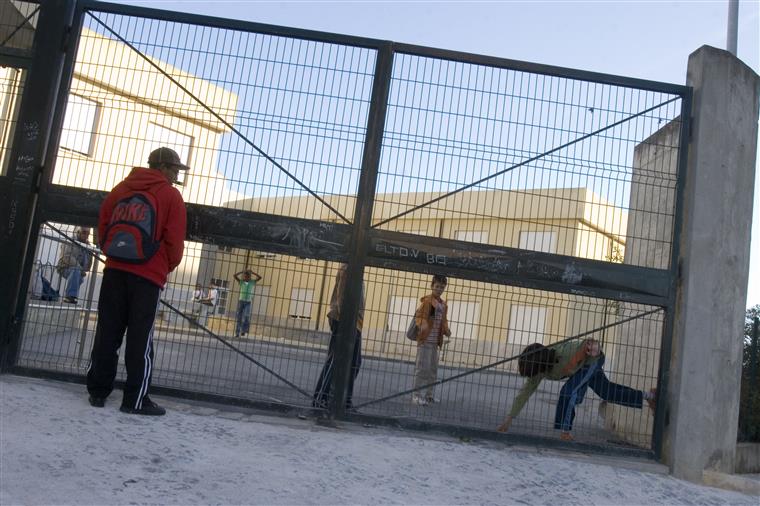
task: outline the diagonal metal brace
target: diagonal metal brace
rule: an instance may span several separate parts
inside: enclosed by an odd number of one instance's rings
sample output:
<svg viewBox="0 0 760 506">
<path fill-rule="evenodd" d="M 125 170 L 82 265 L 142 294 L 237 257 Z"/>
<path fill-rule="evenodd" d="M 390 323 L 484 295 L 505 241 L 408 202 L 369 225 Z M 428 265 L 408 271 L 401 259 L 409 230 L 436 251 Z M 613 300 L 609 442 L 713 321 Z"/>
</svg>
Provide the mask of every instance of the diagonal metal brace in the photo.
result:
<svg viewBox="0 0 760 506">
<path fill-rule="evenodd" d="M 240 355 L 306 397 L 312 399 L 312 394 L 304 390 L 287 379 L 277 373 L 259 361 L 222 338 L 203 325 L 198 325 L 207 335 L 213 338 Z M 168 302 L 161 298 L 160 303 L 187 321 L 192 322 L 191 318 Z M 75 241 L 58 228 L 48 222 L 44 224 L 50 228 L 70 242 L 76 244 Z M 101 262 L 105 263 L 105 259 L 90 249 L 85 249 L 90 256 L 95 257 Z"/>
<path fill-rule="evenodd" d="M 204 108 L 229 129 L 236 134 L 245 142 L 276 167 L 283 172 L 301 187 L 344 221 L 349 224 L 352 222 L 290 172 L 282 165 L 260 148 L 214 110 L 206 104 L 137 48 L 96 16 L 91 12 L 87 12 L 92 18 L 131 49 L 152 66 Z"/>
<path fill-rule="evenodd" d="M 0 42 L 0 46 L 3 46 L 10 41 L 10 40 L 24 25 L 30 21 L 33 16 L 39 12 L 40 6 L 38 5 L 19 25 L 15 27 L 15 28 L 4 40 Z"/>
<path fill-rule="evenodd" d="M 458 379 L 487 370 L 519 358 L 523 354 L 521 353 L 478 368 L 467 371 L 424 385 L 363 403 L 356 405 L 355 408 L 357 409 L 382 402 L 399 397 L 434 386 L 449 382 Z M 563 343 L 584 337 L 621 324 L 650 315 L 663 309 L 658 307 L 652 310 L 638 314 L 634 316 L 581 333 L 556 342 L 546 346 L 551 348 Z M 528 354 L 536 353 L 537 350 Z"/>
<path fill-rule="evenodd" d="M 461 192 L 520 167 L 536 161 L 546 156 L 566 148 L 577 143 L 620 125 L 635 118 L 646 114 L 673 102 L 680 99 L 680 95 L 671 99 L 627 117 L 620 120 L 607 126 L 563 144 L 538 155 L 532 157 L 461 187 L 439 196 L 379 222 L 373 225 L 372 228 L 376 228 L 429 205 Z"/>
</svg>

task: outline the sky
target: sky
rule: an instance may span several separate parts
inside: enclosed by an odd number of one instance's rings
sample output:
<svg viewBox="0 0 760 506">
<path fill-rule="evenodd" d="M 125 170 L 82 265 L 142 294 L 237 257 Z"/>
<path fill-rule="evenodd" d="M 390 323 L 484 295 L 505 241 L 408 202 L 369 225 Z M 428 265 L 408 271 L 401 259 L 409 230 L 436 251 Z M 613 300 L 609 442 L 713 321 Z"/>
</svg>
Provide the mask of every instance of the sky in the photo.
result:
<svg viewBox="0 0 760 506">
<path fill-rule="evenodd" d="M 83 385 L 1 375 L 0 386 L 0 504 L 421 504 L 579 504 L 756 505 L 755 497 L 678 480 L 666 474 L 666 467 L 653 462 L 523 447 L 418 432 L 412 433 L 366 425 L 342 423 L 330 428 L 296 416 L 266 416 L 230 406 L 201 406 L 175 399 L 154 398 L 169 410 L 164 417 L 142 417 L 120 413 L 118 409 L 120 392 L 110 396 L 104 408 L 89 407 Z"/>
<path fill-rule="evenodd" d="M 684 84 L 689 53 L 706 44 L 725 49 L 728 1 L 666 2 L 662 1 L 572 2 L 546 1 L 517 2 L 503 1 L 472 2 L 416 1 L 354 2 L 338 1 L 330 2 L 194 1 L 131 0 L 122 3 L 271 24 L 396 41 L 645 79 Z M 738 57 L 760 74 L 760 1 L 741 0 L 739 14 Z M 760 239 L 755 239 L 752 246 L 749 280 L 760 280 Z M 760 178 L 756 178 L 752 237 L 760 238 Z M 760 282 L 749 283 L 747 308 L 760 303 Z"/>
</svg>

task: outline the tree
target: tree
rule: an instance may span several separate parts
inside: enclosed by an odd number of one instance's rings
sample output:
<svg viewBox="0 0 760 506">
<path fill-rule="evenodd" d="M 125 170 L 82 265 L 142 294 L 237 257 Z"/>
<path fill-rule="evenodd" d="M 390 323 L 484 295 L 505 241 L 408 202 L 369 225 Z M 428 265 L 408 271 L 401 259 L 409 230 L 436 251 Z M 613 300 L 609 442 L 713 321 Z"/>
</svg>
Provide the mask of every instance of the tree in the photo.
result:
<svg viewBox="0 0 760 506">
<path fill-rule="evenodd" d="M 743 356 L 739 422 L 739 441 L 760 441 L 760 379 L 760 350 L 752 351 L 753 341 L 752 336 L 755 317 L 760 319 L 760 304 L 746 310 L 743 338 Z M 760 346 L 759 342 L 754 346 Z"/>
</svg>

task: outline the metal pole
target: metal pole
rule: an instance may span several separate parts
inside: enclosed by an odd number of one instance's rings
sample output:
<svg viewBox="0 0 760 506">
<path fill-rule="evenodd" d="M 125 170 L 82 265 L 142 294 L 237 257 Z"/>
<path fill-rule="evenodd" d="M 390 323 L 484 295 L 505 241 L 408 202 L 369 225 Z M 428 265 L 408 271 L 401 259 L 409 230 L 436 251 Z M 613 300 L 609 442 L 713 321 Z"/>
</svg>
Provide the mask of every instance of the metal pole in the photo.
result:
<svg viewBox="0 0 760 506">
<path fill-rule="evenodd" d="M 662 329 L 657 385 L 656 411 L 654 415 L 652 439 L 652 446 L 657 460 L 663 461 L 663 450 L 667 443 L 666 439 L 670 436 L 666 433 L 669 410 L 668 400 L 670 384 L 670 367 L 673 350 L 673 336 L 675 325 L 675 319 L 678 300 L 677 295 L 680 289 L 679 269 L 681 257 L 681 238 L 684 231 L 684 204 L 687 173 L 690 132 L 693 94 L 690 87 L 682 96 L 680 116 L 680 126 L 676 175 L 676 201 L 673 227 L 673 234 L 670 263 L 670 289 Z"/>
<path fill-rule="evenodd" d="M 89 279 L 82 327 L 78 343 L 77 362 L 80 366 L 84 355 L 84 352 L 91 314 L 93 311 L 93 303 L 96 280 L 97 275 L 99 271 L 98 264 L 101 262 L 97 254 L 92 256 L 92 265 L 89 274 Z"/>
<path fill-rule="evenodd" d="M 336 340 L 332 391 L 333 395 L 330 410 L 332 416 L 340 418 L 345 414 L 345 405 L 357 329 L 356 324 L 363 292 L 363 274 L 367 256 L 368 232 L 372 225 L 372 211 L 374 202 L 391 79 L 394 51 L 391 43 L 386 43 L 377 53 L 367 130 L 352 233 L 349 245 L 345 292 L 341 303 L 340 318 Z"/>
<path fill-rule="evenodd" d="M 727 50 L 736 57 L 737 54 L 738 28 L 739 0 L 729 0 L 729 5 L 727 27 Z"/>
<path fill-rule="evenodd" d="M 316 319 L 314 328 L 315 332 L 319 331 L 320 322 L 322 313 L 322 309 L 324 306 L 324 299 L 327 277 L 328 266 L 328 262 L 324 261 L 322 276 L 320 287 L 319 298 L 319 302 L 317 314 L 318 316 Z"/>
<path fill-rule="evenodd" d="M 758 355 L 758 342 L 760 334 L 760 318 L 755 317 L 753 321 L 752 335 L 751 338 L 749 365 L 749 370 L 750 388 L 756 388 L 758 385 L 758 361 L 760 358 Z"/>
<path fill-rule="evenodd" d="M 66 34 L 73 20 L 76 3 L 72 0 L 51 0 L 42 4 L 35 33 L 34 54 L 22 98 L 17 130 L 25 134 L 15 135 L 7 175 L 12 186 L 7 199 L 0 204 L 0 277 L 4 284 L 0 294 L 0 370 L 6 370 L 14 364 L 19 349 L 21 324 L 26 304 L 25 295 L 32 267 L 39 223 L 36 217 L 38 190 L 40 182 L 52 168 L 44 165 L 55 146 L 48 143 L 53 129 L 52 119 L 58 106 L 59 88 L 63 73 Z"/>
</svg>

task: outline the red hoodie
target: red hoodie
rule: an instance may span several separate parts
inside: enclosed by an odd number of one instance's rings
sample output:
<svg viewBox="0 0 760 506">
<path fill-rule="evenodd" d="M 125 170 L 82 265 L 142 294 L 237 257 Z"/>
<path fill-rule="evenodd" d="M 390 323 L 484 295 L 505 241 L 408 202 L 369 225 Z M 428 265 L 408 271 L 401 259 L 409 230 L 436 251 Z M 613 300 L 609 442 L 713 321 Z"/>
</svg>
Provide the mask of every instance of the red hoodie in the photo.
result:
<svg viewBox="0 0 760 506">
<path fill-rule="evenodd" d="M 113 188 L 102 204 L 100 209 L 98 229 L 100 241 L 105 237 L 105 231 L 110 221 L 114 206 L 122 199 L 134 191 L 143 191 L 152 195 L 156 202 L 156 238 L 160 243 L 160 249 L 146 263 L 140 264 L 128 263 L 108 258 L 104 267 L 129 272 L 144 278 L 163 288 L 168 274 L 175 269 L 182 259 L 186 229 L 186 208 L 180 192 L 174 188 L 159 170 L 134 167 L 127 178 Z"/>
</svg>

